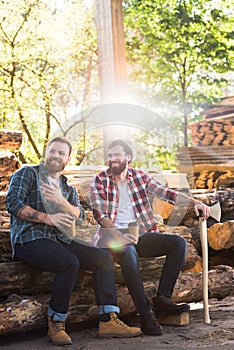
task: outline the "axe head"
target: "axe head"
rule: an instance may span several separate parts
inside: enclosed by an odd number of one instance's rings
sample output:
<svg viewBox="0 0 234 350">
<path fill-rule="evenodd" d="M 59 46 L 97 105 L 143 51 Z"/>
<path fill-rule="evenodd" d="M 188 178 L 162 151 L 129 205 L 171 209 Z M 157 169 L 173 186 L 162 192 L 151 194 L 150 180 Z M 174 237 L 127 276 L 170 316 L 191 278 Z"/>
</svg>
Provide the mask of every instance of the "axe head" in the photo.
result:
<svg viewBox="0 0 234 350">
<path fill-rule="evenodd" d="M 218 202 L 216 203 L 211 206 L 210 207 L 210 217 L 214 218 L 216 221 L 220 222 L 221 216 L 221 210 L 220 203 Z"/>
</svg>

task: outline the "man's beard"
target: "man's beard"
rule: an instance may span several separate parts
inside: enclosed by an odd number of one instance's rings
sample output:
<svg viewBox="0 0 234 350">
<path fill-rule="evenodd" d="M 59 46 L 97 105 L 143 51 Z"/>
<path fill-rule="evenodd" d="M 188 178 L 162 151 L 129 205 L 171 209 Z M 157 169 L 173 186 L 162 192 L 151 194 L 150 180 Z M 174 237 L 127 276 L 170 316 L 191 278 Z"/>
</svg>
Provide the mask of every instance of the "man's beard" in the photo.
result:
<svg viewBox="0 0 234 350">
<path fill-rule="evenodd" d="M 112 167 L 112 163 L 110 160 L 109 163 L 109 167 L 113 175 L 117 176 L 121 174 L 126 168 L 127 164 L 127 161 L 125 160 L 122 162 L 118 162 L 119 163 L 119 166 L 116 166 Z M 117 162 L 113 162 L 113 163 L 117 163 Z"/>
<path fill-rule="evenodd" d="M 59 161 L 55 158 L 51 158 L 53 159 L 47 159 L 45 163 L 45 166 L 48 172 L 48 173 L 52 174 L 55 173 L 60 172 L 65 168 L 65 164 L 64 163 Z M 56 161 L 59 163 L 56 165 L 51 163 L 54 161 Z"/>
</svg>

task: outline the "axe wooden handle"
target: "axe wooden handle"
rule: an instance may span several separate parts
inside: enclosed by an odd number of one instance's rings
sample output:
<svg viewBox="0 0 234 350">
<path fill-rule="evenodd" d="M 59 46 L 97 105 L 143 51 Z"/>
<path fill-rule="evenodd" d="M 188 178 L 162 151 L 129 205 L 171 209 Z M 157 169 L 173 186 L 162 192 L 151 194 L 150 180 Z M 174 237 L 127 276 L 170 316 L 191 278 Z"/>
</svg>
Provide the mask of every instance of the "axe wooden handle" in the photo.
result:
<svg viewBox="0 0 234 350">
<path fill-rule="evenodd" d="M 200 233 L 200 237 L 202 249 L 202 277 L 203 293 L 203 297 L 204 317 L 204 323 L 209 325 L 210 321 L 211 323 L 209 314 L 208 295 L 208 252 L 207 231 L 207 222 L 206 220 L 202 221 L 202 217 L 199 218 Z"/>
</svg>

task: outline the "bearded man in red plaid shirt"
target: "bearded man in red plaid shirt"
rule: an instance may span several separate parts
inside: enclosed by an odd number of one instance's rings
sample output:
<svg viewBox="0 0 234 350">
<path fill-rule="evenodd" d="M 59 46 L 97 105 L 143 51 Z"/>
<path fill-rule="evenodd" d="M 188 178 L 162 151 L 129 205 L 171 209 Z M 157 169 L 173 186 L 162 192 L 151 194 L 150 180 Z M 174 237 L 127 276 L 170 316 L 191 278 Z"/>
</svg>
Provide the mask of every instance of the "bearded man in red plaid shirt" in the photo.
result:
<svg viewBox="0 0 234 350">
<path fill-rule="evenodd" d="M 189 310 L 189 305 L 185 303 L 181 304 L 174 303 L 171 299 L 174 287 L 185 258 L 186 248 L 186 240 L 178 235 L 160 234 L 150 203 L 149 194 L 153 195 L 174 205 L 183 205 L 189 201 L 193 202 L 195 214 L 198 216 L 201 209 L 204 220 L 210 216 L 209 208 L 202 203 L 176 190 L 171 189 L 161 184 L 142 170 L 129 167 L 133 157 L 133 152 L 127 143 L 121 138 L 108 144 L 108 157 L 109 167 L 106 171 L 102 171 L 93 178 L 90 188 L 90 202 L 94 216 L 98 224 L 94 240 L 98 246 L 111 252 L 115 261 L 121 266 L 123 277 L 136 308 L 140 315 L 141 330 L 148 335 L 162 335 L 162 328 L 156 317 L 163 314 L 180 314 Z M 166 256 L 165 263 L 160 278 L 157 296 L 153 297 L 152 304 L 147 298 L 138 265 L 138 257 L 145 258 L 159 257 Z M 139 225 L 139 237 L 134 236 L 129 233 L 128 224 L 136 221 Z"/>
</svg>

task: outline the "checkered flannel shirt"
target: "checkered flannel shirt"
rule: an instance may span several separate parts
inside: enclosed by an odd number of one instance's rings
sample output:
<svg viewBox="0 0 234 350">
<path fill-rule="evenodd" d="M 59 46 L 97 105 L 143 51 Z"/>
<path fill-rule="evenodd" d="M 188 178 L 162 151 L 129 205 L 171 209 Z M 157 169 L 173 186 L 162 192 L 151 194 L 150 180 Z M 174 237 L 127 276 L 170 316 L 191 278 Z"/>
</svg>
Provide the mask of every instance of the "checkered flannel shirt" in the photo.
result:
<svg viewBox="0 0 234 350">
<path fill-rule="evenodd" d="M 152 209 L 150 202 L 150 197 L 155 196 L 174 205 L 176 196 L 178 191 L 170 189 L 156 181 L 156 180 L 140 169 L 128 168 L 128 192 L 130 196 L 136 218 L 139 223 L 141 233 L 148 232 L 159 232 L 158 228 Z M 113 177 L 109 169 L 101 172 L 93 178 L 90 187 L 90 204 L 93 211 L 94 217 L 98 223 L 105 217 L 109 217 L 114 222 L 117 214 L 119 201 L 119 192 L 117 184 L 114 182 Z M 100 226 L 98 225 L 94 239 L 94 243 L 98 243 Z"/>
</svg>

